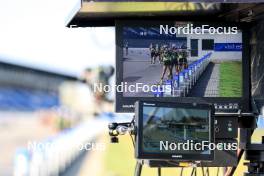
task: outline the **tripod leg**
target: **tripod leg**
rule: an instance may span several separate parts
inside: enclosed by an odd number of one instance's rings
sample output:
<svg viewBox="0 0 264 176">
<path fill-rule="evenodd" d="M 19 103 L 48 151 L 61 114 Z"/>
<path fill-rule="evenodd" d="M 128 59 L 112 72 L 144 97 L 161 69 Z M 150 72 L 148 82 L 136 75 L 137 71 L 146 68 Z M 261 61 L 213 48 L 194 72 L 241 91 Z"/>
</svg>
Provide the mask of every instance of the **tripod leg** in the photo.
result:
<svg viewBox="0 0 264 176">
<path fill-rule="evenodd" d="M 183 166 L 181 169 L 180 176 L 183 176 L 183 168 L 184 170 Z"/>
<path fill-rule="evenodd" d="M 202 175 L 205 176 L 204 169 L 204 167 L 201 167 L 202 171 Z"/>
<path fill-rule="evenodd" d="M 195 168 L 193 167 L 192 169 L 191 176 L 193 176 L 195 172 Z"/>
<path fill-rule="evenodd" d="M 209 176 L 210 175 L 209 170 L 209 168 L 207 166 L 206 172 L 206 176 Z"/>
<path fill-rule="evenodd" d="M 142 166 L 141 162 L 139 161 L 138 160 L 136 164 L 134 176 L 141 176 Z"/>
<path fill-rule="evenodd" d="M 161 169 L 162 168 L 158 167 L 158 176 L 161 176 Z"/>
</svg>

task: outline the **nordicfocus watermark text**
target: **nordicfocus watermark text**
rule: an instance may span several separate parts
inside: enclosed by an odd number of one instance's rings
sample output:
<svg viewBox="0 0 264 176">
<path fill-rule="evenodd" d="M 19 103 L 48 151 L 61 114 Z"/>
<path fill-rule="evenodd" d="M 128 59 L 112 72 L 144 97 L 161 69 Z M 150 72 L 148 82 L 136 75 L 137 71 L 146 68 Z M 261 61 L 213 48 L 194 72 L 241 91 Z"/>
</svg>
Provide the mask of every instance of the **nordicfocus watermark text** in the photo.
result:
<svg viewBox="0 0 264 176">
<path fill-rule="evenodd" d="M 208 141 L 195 142 L 192 140 L 188 140 L 185 142 L 179 142 L 177 143 L 165 141 L 160 141 L 160 150 L 163 151 L 195 151 L 214 150 L 226 150 L 224 151 L 231 150 L 237 150 L 238 148 L 238 144 L 236 143 L 212 143 Z"/>
<path fill-rule="evenodd" d="M 198 34 L 238 34 L 238 28 L 236 27 L 216 27 L 207 25 L 195 26 L 192 24 L 188 24 L 185 26 L 178 26 L 178 27 L 166 25 L 160 25 L 160 34 L 169 34 L 173 35 L 178 34 Z"/>
<path fill-rule="evenodd" d="M 129 84 L 126 82 L 121 82 L 121 84 L 112 86 L 110 85 L 105 85 L 101 83 L 95 83 L 93 86 L 93 91 L 96 92 L 109 92 L 114 91 L 123 93 L 124 92 L 128 92 L 132 93 L 141 92 L 147 93 L 148 92 L 154 92 L 158 90 L 162 90 L 168 92 L 170 92 L 172 88 L 170 85 L 159 85 L 157 84 L 149 85 L 142 83 Z"/>
<path fill-rule="evenodd" d="M 40 151 L 47 150 L 54 150 L 59 149 L 64 150 L 73 149 L 83 151 L 103 151 L 106 149 L 106 145 L 105 143 L 97 142 L 90 142 L 82 143 L 77 145 L 68 146 L 63 144 L 48 142 L 43 142 L 29 141 L 27 145 L 27 149 L 30 150 L 36 150 Z"/>
</svg>

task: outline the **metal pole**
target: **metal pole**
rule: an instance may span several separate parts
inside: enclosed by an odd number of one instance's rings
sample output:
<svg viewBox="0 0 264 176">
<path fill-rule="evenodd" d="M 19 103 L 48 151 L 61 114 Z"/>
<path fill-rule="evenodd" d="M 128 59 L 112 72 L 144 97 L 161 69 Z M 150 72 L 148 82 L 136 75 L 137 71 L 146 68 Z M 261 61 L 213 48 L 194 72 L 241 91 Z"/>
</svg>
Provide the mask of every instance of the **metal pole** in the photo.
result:
<svg viewBox="0 0 264 176">
<path fill-rule="evenodd" d="M 161 176 L 161 169 L 162 168 L 158 167 L 158 176 Z"/>
</svg>

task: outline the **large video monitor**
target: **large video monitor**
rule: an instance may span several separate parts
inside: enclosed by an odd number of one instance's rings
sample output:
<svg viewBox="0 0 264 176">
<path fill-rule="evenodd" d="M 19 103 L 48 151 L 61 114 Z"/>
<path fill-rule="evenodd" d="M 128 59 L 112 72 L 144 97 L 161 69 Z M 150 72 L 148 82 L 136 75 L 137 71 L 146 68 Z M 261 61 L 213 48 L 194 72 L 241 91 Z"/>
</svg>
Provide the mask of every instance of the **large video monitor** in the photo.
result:
<svg viewBox="0 0 264 176">
<path fill-rule="evenodd" d="M 210 143 L 214 143 L 214 119 L 212 110 L 213 108 L 206 104 L 200 104 L 170 103 L 172 104 L 158 102 L 144 101 L 136 102 L 136 115 L 135 115 L 137 131 L 135 153 L 136 158 L 141 159 L 178 160 L 190 161 L 213 160 L 214 158 L 214 149 L 210 148 Z"/>
<path fill-rule="evenodd" d="M 132 112 L 134 109 L 134 103 L 138 100 L 148 100 L 174 102 L 180 102 L 183 100 L 191 102 L 202 101 L 215 104 L 216 109 L 242 110 L 247 111 L 249 107 L 250 86 L 249 81 L 249 60 L 248 41 L 247 37 L 248 33 L 242 23 L 236 24 L 184 21 L 117 21 L 116 26 L 116 83 L 119 89 L 116 92 L 116 112 Z"/>
</svg>

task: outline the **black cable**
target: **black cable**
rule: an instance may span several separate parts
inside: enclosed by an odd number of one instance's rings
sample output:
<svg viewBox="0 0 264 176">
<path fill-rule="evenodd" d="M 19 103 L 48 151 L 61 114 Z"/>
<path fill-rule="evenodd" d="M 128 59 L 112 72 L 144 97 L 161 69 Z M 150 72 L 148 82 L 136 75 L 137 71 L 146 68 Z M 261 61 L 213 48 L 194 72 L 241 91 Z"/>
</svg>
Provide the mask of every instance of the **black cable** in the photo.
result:
<svg viewBox="0 0 264 176">
<path fill-rule="evenodd" d="M 135 147 L 135 141 L 130 131 L 129 134 L 131 138 L 134 149 Z M 131 124 L 133 124 L 135 119 L 135 117 L 134 115 L 131 121 Z"/>
<path fill-rule="evenodd" d="M 233 176 L 233 175 L 236 170 L 237 166 L 235 166 L 231 168 L 228 172 L 229 173 L 225 173 L 225 176 Z M 244 151 L 244 149 L 241 149 L 238 154 L 238 160 L 237 158 L 238 163 L 239 163 L 243 155 Z"/>
<path fill-rule="evenodd" d="M 219 167 L 217 167 L 217 175 L 216 176 L 220 175 L 219 174 Z"/>
<path fill-rule="evenodd" d="M 143 166 L 141 162 L 139 161 L 137 161 L 136 164 L 134 175 L 135 176 L 141 176 L 142 168 Z M 135 147 L 135 139 L 134 141 L 133 137 L 131 133 L 128 134 L 130 135 L 133 145 L 134 149 Z M 133 118 L 131 122 L 131 124 L 133 124 L 135 119 L 135 116 L 133 116 Z"/>
<path fill-rule="evenodd" d="M 129 135 L 132 141 L 133 146 L 135 149 L 135 142 L 132 135 L 130 133 Z"/>
</svg>

